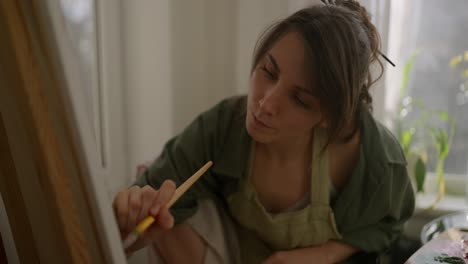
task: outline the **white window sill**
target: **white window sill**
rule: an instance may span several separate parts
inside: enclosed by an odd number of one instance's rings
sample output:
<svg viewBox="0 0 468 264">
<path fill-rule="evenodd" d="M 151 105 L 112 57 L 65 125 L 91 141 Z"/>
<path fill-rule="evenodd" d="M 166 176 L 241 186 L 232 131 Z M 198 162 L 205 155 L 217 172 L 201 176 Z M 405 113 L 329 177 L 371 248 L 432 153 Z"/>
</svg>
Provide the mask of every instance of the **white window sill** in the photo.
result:
<svg viewBox="0 0 468 264">
<path fill-rule="evenodd" d="M 468 201 L 467 197 L 459 195 L 445 195 L 436 205 L 432 211 L 434 211 L 433 214 L 445 213 L 449 213 L 462 210 L 468 210 Z M 418 193 L 420 194 L 416 194 L 416 212 L 421 212 L 432 204 L 435 200 L 437 195 L 434 193 L 428 194 L 424 194 Z"/>
<path fill-rule="evenodd" d="M 416 196 L 416 208 L 414 214 L 410 220 L 405 224 L 404 233 L 407 237 L 416 241 L 420 241 L 420 233 L 424 225 L 436 218 L 444 215 L 465 210 L 468 210 L 468 199 L 463 195 L 452 195 L 454 194 L 445 195 L 436 205 L 434 209 L 429 211 L 425 209 L 436 200 L 436 193 L 431 193 L 427 194 L 418 193 Z"/>
<path fill-rule="evenodd" d="M 436 205 L 432 213 L 428 212 L 428 215 L 434 215 L 455 212 L 453 211 L 468 210 L 468 198 L 465 194 L 468 190 L 466 187 L 468 175 L 455 175 L 446 173 L 445 176 L 446 188 L 444 197 Z M 416 194 L 416 212 L 422 211 L 431 205 L 436 199 L 438 190 L 437 183 L 437 178 L 435 174 L 431 172 L 429 172 L 426 178 L 425 187 L 424 186 L 425 192 Z"/>
</svg>

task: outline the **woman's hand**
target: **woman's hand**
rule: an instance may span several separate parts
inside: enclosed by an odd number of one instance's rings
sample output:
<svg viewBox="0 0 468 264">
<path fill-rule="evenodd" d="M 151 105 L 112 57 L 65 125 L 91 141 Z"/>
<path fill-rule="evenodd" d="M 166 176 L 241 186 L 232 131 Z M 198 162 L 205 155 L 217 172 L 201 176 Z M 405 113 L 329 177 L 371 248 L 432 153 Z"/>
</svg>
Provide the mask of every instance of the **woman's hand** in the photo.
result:
<svg viewBox="0 0 468 264">
<path fill-rule="evenodd" d="M 134 186 L 124 191 L 119 192 L 116 196 L 113 203 L 113 207 L 122 239 L 125 239 L 130 232 L 134 229 L 139 222 L 149 215 L 155 217 L 155 221 L 152 225 L 135 243 L 135 244 L 126 250 L 127 256 L 139 249 L 149 244 L 153 241 L 158 230 L 163 229 L 171 229 L 174 224 L 174 218 L 170 213 L 167 204 L 173 195 L 176 188 L 174 181 L 165 180 L 158 191 L 147 185 L 141 188 L 138 186 Z"/>
<path fill-rule="evenodd" d="M 352 246 L 342 243 L 338 241 L 331 240 L 321 245 L 312 247 L 299 248 L 287 251 L 280 251 L 276 252 L 266 259 L 262 264 L 281 264 L 304 263 L 325 264 L 338 263 L 346 259 L 358 251 L 358 249 Z"/>
<path fill-rule="evenodd" d="M 277 264 L 296 263 L 303 263 L 303 260 L 302 262 L 292 259 L 292 257 L 289 251 L 280 251 L 276 252 L 266 259 L 262 264 Z"/>
<path fill-rule="evenodd" d="M 311 250 L 297 249 L 293 250 L 285 251 L 280 251 L 276 252 L 266 259 L 262 264 L 285 264 L 308 263 L 312 263 L 317 264 L 328 263 L 319 257 L 321 256 L 313 253 Z"/>
</svg>

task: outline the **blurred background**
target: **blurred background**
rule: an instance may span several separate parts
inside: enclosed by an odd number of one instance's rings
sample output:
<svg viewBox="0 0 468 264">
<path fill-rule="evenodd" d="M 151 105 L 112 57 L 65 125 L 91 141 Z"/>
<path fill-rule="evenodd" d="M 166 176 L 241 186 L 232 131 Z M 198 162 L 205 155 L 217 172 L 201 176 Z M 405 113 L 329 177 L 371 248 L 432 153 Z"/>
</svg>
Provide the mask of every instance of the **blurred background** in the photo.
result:
<svg viewBox="0 0 468 264">
<path fill-rule="evenodd" d="M 271 23 L 307 5 L 320 3 L 320 0 L 237 0 L 233 1 L 201 0 L 195 1 L 159 0 L 114 1 L 108 0 L 56 0 L 49 3 L 56 15 L 54 26 L 59 38 L 61 52 L 67 60 L 64 66 L 75 100 L 74 104 L 83 114 L 81 129 L 91 129 L 94 138 L 87 148 L 98 153 L 100 174 L 104 178 L 110 202 L 117 192 L 130 184 L 134 179 L 137 165 L 152 160 L 158 155 L 166 141 L 179 132 L 200 113 L 226 97 L 247 92 L 251 58 L 257 38 Z M 394 68 L 385 62 L 385 74 L 373 89 L 375 116 L 392 129 L 404 147 L 409 163 L 409 171 L 417 192 L 418 212 L 408 225 L 404 237 L 395 244 L 392 263 L 401 263 L 421 245 L 419 238 L 422 226 L 435 217 L 467 208 L 465 184 L 468 178 L 468 26 L 468 0 L 441 1 L 437 0 L 363 0 L 382 36 L 382 51 L 396 64 Z M 0 225 L 9 258 L 14 260 L 14 247 L 8 247 L 8 221 L 3 212 Z M 445 182 L 444 194 L 432 210 L 422 211 L 434 202 L 440 193 L 440 178 Z M 130 259 L 130 263 L 146 263 L 146 253 L 142 251 Z"/>
</svg>

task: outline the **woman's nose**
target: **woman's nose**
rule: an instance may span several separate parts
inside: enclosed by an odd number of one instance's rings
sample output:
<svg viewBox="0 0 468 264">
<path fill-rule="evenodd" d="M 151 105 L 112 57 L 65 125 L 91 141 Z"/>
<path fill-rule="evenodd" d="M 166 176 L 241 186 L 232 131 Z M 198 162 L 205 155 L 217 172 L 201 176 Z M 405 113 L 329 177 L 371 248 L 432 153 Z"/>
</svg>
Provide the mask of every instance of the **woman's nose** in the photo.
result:
<svg viewBox="0 0 468 264">
<path fill-rule="evenodd" d="M 279 110 L 280 104 L 279 91 L 278 87 L 274 87 L 274 88 L 269 89 L 259 101 L 259 110 L 264 114 L 271 116 L 277 115 Z"/>
</svg>

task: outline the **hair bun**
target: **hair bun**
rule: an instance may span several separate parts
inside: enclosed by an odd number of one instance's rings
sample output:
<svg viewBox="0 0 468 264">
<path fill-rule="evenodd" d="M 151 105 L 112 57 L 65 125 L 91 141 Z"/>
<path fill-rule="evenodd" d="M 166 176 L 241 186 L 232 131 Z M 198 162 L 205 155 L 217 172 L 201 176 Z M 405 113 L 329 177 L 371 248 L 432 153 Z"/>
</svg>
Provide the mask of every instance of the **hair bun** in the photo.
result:
<svg viewBox="0 0 468 264">
<path fill-rule="evenodd" d="M 346 9 L 352 12 L 359 20 L 362 24 L 364 30 L 367 36 L 369 41 L 370 55 L 370 63 L 376 62 L 379 66 L 381 70 L 380 74 L 377 78 L 373 79 L 369 73 L 366 84 L 362 88 L 360 96 L 361 100 L 366 104 L 370 105 L 372 101 L 372 97 L 370 95 L 368 90 L 372 84 L 379 80 L 383 73 L 383 65 L 379 58 L 381 46 L 381 41 L 380 36 L 376 28 L 372 22 L 371 16 L 367 9 L 356 0 L 321 0 L 324 4 L 331 7 L 342 8 Z"/>
<path fill-rule="evenodd" d="M 370 46 L 371 52 L 371 61 L 375 61 L 378 57 L 381 44 L 380 36 L 376 28 L 372 22 L 371 16 L 367 9 L 356 0 L 321 0 L 324 2 L 328 2 L 338 7 L 343 7 L 355 13 L 360 20 L 364 26 L 369 39 Z"/>
</svg>

